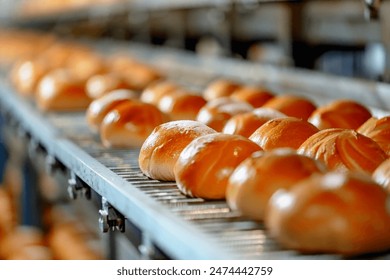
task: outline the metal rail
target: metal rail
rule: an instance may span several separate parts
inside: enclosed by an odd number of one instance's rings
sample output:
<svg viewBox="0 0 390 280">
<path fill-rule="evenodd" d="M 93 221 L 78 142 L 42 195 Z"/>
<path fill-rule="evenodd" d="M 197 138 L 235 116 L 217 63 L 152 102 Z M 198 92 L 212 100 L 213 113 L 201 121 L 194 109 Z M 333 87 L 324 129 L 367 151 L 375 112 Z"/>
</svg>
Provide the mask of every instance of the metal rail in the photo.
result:
<svg viewBox="0 0 390 280">
<path fill-rule="evenodd" d="M 337 259 L 341 256 L 329 255 L 302 255 L 296 252 L 283 250 L 268 236 L 263 224 L 245 218 L 230 210 L 224 201 L 207 201 L 197 198 L 190 198 L 181 194 L 173 182 L 161 182 L 146 178 L 138 168 L 138 150 L 117 150 L 104 148 L 96 135 L 89 131 L 83 112 L 73 113 L 43 114 L 37 110 L 33 103 L 18 96 L 6 82 L 2 80 L 0 90 L 0 111 L 16 121 L 22 129 L 26 131 L 32 141 L 40 144 L 49 155 L 57 159 L 87 185 L 104 198 L 142 232 L 145 245 L 154 244 L 171 258 L 178 259 Z M 262 82 L 283 92 L 287 89 L 305 94 L 318 102 L 342 96 L 367 101 L 371 105 L 387 105 L 377 100 L 381 95 L 390 93 L 390 86 L 369 82 L 321 75 L 313 72 L 269 67 L 231 60 L 197 58 L 187 53 L 138 45 L 126 45 L 127 51 L 140 59 L 150 63 L 167 72 L 170 76 L 195 87 L 201 87 L 217 76 L 225 76 L 249 83 Z M 106 52 L 123 51 L 125 46 L 111 42 L 101 42 L 98 47 Z M 390 258 L 390 253 L 370 256 L 370 258 Z M 386 114 L 385 110 L 377 110 L 377 114 Z M 367 93 L 377 98 L 367 97 Z"/>
</svg>

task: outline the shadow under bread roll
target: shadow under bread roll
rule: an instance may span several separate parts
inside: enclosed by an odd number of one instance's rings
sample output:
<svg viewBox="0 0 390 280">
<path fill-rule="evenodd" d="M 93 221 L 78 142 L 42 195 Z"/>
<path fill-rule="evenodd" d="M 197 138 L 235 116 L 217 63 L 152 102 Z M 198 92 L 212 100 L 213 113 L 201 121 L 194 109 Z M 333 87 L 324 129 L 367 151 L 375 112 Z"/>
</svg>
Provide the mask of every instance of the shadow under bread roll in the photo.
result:
<svg viewBox="0 0 390 280">
<path fill-rule="evenodd" d="M 91 98 L 87 96 L 84 86 L 84 81 L 80 80 L 65 69 L 58 69 L 48 73 L 40 80 L 35 97 L 36 102 L 39 108 L 44 111 L 79 111 L 87 108 L 92 100 Z"/>
<path fill-rule="evenodd" d="M 154 105 L 135 100 L 129 100 L 116 106 L 104 117 L 100 127 L 100 134 L 103 145 L 109 148 L 133 148 L 140 147 L 156 126 L 168 121 L 167 117 Z"/>
<path fill-rule="evenodd" d="M 288 190 L 281 190 L 272 195 L 265 220 L 268 231 L 284 248 L 297 250 L 304 253 L 333 253 L 349 256 L 354 256 L 369 253 L 382 252 L 390 249 L 390 221 L 389 196 L 384 189 L 373 181 L 369 176 L 359 173 L 344 173 L 331 172 L 324 174 L 316 174 L 304 180 L 299 182 Z"/>
<path fill-rule="evenodd" d="M 217 133 L 202 136 L 195 139 L 183 149 L 174 167 L 174 172 L 177 185 L 181 192 L 189 196 L 207 199 L 224 199 L 226 195 L 227 182 L 231 174 L 240 163 L 254 152 L 261 150 L 259 146 L 243 136 Z"/>
<path fill-rule="evenodd" d="M 181 152 L 190 142 L 198 137 L 217 132 L 200 122 L 188 120 L 181 120 L 179 121 L 171 121 L 157 126 L 144 142 L 141 148 L 139 156 L 139 165 L 142 172 L 147 176 L 153 179 L 165 181 L 175 181 L 174 170 L 175 164 Z"/>
</svg>

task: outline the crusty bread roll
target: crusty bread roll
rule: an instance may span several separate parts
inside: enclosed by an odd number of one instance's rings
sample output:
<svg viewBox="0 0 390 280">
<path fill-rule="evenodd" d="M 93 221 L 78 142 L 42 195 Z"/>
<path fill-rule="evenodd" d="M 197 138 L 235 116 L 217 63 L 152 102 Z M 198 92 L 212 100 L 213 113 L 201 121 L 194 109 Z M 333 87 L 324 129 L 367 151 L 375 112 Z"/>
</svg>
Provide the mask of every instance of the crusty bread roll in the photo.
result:
<svg viewBox="0 0 390 280">
<path fill-rule="evenodd" d="M 95 75 L 101 74 L 107 72 L 107 67 L 105 62 L 103 58 L 96 53 L 89 49 L 84 50 L 72 51 L 67 60 L 66 61 L 65 68 L 69 69 L 72 73 L 72 74 L 76 76 L 81 80 L 85 81 L 91 77 Z"/>
<path fill-rule="evenodd" d="M 128 148 L 141 147 L 143 143 L 156 126 L 161 124 L 166 120 L 164 115 L 158 108 L 153 105 L 134 100 L 125 102 L 124 102 L 113 108 L 104 118 L 100 127 L 100 134 L 103 145 L 107 147 Z"/>
<path fill-rule="evenodd" d="M 36 95 L 36 101 L 39 108 L 45 111 L 69 111 L 82 110 L 86 109 L 92 100 L 86 95 L 83 82 L 79 80 L 68 71 L 62 69 L 58 69 L 50 72 L 42 78 L 38 85 Z"/>
<path fill-rule="evenodd" d="M 298 149 L 303 142 L 307 139 L 314 134 L 318 132 L 318 129 L 313 125 L 304 120 L 293 117 L 287 117 L 283 118 L 272 119 L 268 121 L 256 130 L 249 138 L 251 140 L 258 144 L 263 150 L 271 150 L 277 148 L 281 148 L 286 147 L 296 149 Z"/>
<path fill-rule="evenodd" d="M 326 174 L 316 174 L 307 179 L 299 182 L 288 191 L 280 190 L 272 196 L 265 220 L 270 234 L 286 248 L 298 250 L 305 253 L 336 253 L 349 256 L 390 250 L 390 220 L 389 197 L 387 193 L 367 176 L 363 174 L 343 173 L 330 172 Z"/>
<path fill-rule="evenodd" d="M 308 138 L 300 147 L 298 151 L 300 153 L 322 161 L 327 165 L 329 169 L 341 171 L 345 171 L 349 170 L 372 173 L 387 157 L 385 153 L 376 142 L 365 136 L 349 129 L 334 128 L 322 130 Z"/>
<path fill-rule="evenodd" d="M 309 100 L 303 97 L 292 95 L 279 95 L 281 96 L 276 96 L 265 103 L 262 107 L 271 108 L 277 110 L 289 116 L 304 119 L 302 120 L 307 120 L 312 113 L 317 107 Z"/>
<path fill-rule="evenodd" d="M 374 117 L 369 119 L 358 128 L 357 131 L 362 134 L 374 140 L 383 150 L 390 157 L 390 115 L 379 119 Z"/>
<path fill-rule="evenodd" d="M 287 148 L 281 148 L 266 152 L 256 152 L 242 162 L 234 171 L 229 179 L 226 194 L 226 200 L 231 209 L 240 211 L 245 216 L 258 220 L 263 220 L 265 215 L 269 200 L 273 194 L 279 189 L 288 189 L 297 182 L 310 176 L 315 173 L 319 172 L 323 173 L 326 169 L 322 163 L 311 158 L 297 154 L 295 150 Z"/>
<path fill-rule="evenodd" d="M 108 113 L 110 111 L 118 105 L 124 102 L 131 100 L 136 100 L 139 95 L 130 90 L 119 89 L 110 92 L 103 96 L 91 102 L 88 108 L 86 113 L 87 121 L 91 129 L 95 131 L 98 131 L 101 123 L 104 118 Z"/>
<path fill-rule="evenodd" d="M 182 90 L 177 91 L 165 95 L 161 98 L 158 104 L 158 108 L 163 112 L 167 114 L 171 120 L 195 120 L 198 113 L 202 107 L 206 104 L 206 100 L 200 95 L 195 93 Z"/>
<path fill-rule="evenodd" d="M 123 69 L 122 73 L 123 77 L 127 82 L 133 86 L 135 90 L 141 91 L 143 90 L 150 85 L 155 82 L 163 79 L 164 78 L 163 74 L 159 71 L 150 66 L 139 63 L 135 63 L 131 68 L 127 68 Z"/>
<path fill-rule="evenodd" d="M 253 107 L 249 104 L 245 102 L 235 101 L 232 98 L 224 97 L 208 101 L 206 105 L 201 108 L 196 118 L 196 120 L 201 122 L 205 124 L 219 132 L 221 131 L 226 123 L 231 117 L 235 115 L 252 111 Z"/>
<path fill-rule="evenodd" d="M 217 79 L 209 84 L 204 91 L 203 95 L 206 100 L 208 101 L 216 99 L 223 97 L 228 97 L 234 92 L 242 86 L 236 82 L 225 79 Z"/>
<path fill-rule="evenodd" d="M 373 178 L 376 182 L 384 187 L 390 195 L 390 158 L 380 164 L 375 170 L 372 176 L 373 176 Z"/>
<path fill-rule="evenodd" d="M 13 85 L 18 92 L 26 96 L 30 96 L 34 94 L 36 90 L 38 84 L 41 78 L 48 72 L 50 68 L 47 64 L 40 60 L 24 60 L 15 64 L 12 69 L 11 74 L 11 80 Z"/>
<path fill-rule="evenodd" d="M 356 129 L 360 126 L 367 120 L 371 117 L 370 111 L 364 106 L 354 101 L 350 100 L 336 100 L 326 105 L 318 107 L 311 115 L 308 120 L 310 122 L 320 129 L 320 130 L 330 128 L 337 128 Z"/>
<path fill-rule="evenodd" d="M 255 108 L 258 108 L 262 106 L 269 100 L 274 97 L 273 93 L 269 90 L 258 87 L 250 86 L 242 86 L 244 87 L 240 87 L 233 92 L 230 97 L 233 99 L 246 102 L 250 104 Z"/>
<path fill-rule="evenodd" d="M 259 146 L 241 135 L 231 135 L 219 133 L 215 133 L 199 137 L 192 141 L 181 153 L 174 167 L 174 173 L 178 188 L 185 194 L 192 197 L 198 197 L 206 199 L 224 199 L 226 191 L 227 183 L 228 179 L 235 168 L 240 163 L 254 152 L 260 150 Z"/>
<path fill-rule="evenodd" d="M 141 148 L 139 156 L 139 165 L 142 172 L 147 176 L 153 179 L 165 181 L 175 181 L 174 170 L 174 166 L 181 152 L 190 142 L 196 138 L 207 134 L 216 133 L 216 131 L 199 122 L 188 120 L 181 120 L 179 121 L 171 121 L 157 126 L 144 142 Z"/>
<path fill-rule="evenodd" d="M 258 108 L 250 112 L 244 113 L 236 115 L 232 117 L 228 120 L 223 128 L 222 132 L 228 134 L 235 134 L 244 136 L 249 138 L 257 129 L 271 119 L 287 117 L 286 115 L 280 112 L 270 108 Z"/>
<path fill-rule="evenodd" d="M 100 74 L 92 76 L 87 80 L 85 87 L 87 95 L 91 98 L 94 99 L 101 97 L 111 91 L 118 89 L 133 89 L 134 87 L 126 82 L 120 75 L 113 73 L 106 73 L 104 74 Z"/>
<path fill-rule="evenodd" d="M 160 101 L 163 96 L 176 91 L 180 89 L 178 85 L 171 81 L 165 80 L 161 81 L 158 81 L 153 83 L 143 90 L 140 97 L 141 101 L 158 106 L 158 105 Z"/>
</svg>

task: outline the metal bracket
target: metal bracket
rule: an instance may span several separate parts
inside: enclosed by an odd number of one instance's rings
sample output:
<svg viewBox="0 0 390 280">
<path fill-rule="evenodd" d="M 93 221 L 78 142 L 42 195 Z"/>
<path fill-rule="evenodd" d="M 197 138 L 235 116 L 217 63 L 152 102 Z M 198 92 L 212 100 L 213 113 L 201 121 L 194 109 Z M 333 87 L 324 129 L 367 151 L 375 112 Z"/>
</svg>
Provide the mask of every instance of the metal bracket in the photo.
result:
<svg viewBox="0 0 390 280">
<path fill-rule="evenodd" d="M 66 167 L 54 156 L 50 154 L 47 154 L 45 160 L 45 169 L 48 175 L 53 175 L 55 171 L 59 170 L 60 171 L 65 171 Z"/>
<path fill-rule="evenodd" d="M 77 199 L 79 195 L 84 197 L 89 200 L 91 197 L 91 188 L 74 173 L 72 171 L 71 176 L 71 177 L 68 181 L 68 193 L 70 198 L 73 199 Z"/>
<path fill-rule="evenodd" d="M 112 231 L 117 230 L 121 232 L 125 232 L 125 219 L 123 215 L 119 212 L 108 202 L 106 198 L 102 197 L 102 208 L 99 212 L 99 226 L 102 232 L 107 232 L 111 229 Z"/>
</svg>

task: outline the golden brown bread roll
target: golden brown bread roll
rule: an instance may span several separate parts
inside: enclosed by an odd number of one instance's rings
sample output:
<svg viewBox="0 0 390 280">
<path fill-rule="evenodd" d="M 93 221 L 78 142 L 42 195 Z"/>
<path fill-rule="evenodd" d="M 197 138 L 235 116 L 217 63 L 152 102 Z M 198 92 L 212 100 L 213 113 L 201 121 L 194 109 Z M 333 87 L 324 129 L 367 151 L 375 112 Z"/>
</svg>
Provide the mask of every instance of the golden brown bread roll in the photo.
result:
<svg viewBox="0 0 390 280">
<path fill-rule="evenodd" d="M 217 79 L 209 84 L 204 91 L 203 95 L 206 100 L 208 101 L 216 99 L 223 97 L 228 97 L 234 92 L 242 86 L 236 82 L 225 79 Z"/>
<path fill-rule="evenodd" d="M 100 135 L 104 146 L 122 148 L 141 147 L 146 138 L 147 138 L 156 126 L 161 124 L 166 120 L 164 115 L 158 108 L 153 105 L 134 100 L 124 102 L 113 108 L 104 118 L 100 127 Z"/>
<path fill-rule="evenodd" d="M 379 119 L 374 117 L 369 119 L 358 128 L 357 131 L 362 134 L 374 140 L 382 149 L 390 157 L 390 115 Z"/>
<path fill-rule="evenodd" d="M 337 128 L 322 130 L 308 138 L 300 147 L 298 151 L 300 153 L 322 161 L 327 165 L 329 169 L 341 171 L 345 171 L 349 170 L 372 173 L 387 157 L 383 150 L 379 146 L 376 142 L 365 136 L 353 130 Z"/>
<path fill-rule="evenodd" d="M 233 92 L 230 96 L 233 99 L 246 102 L 250 104 L 255 108 L 258 108 L 262 106 L 269 100 L 275 96 L 269 90 L 258 87 L 248 86 L 242 86 L 244 87 L 240 87 Z"/>
<path fill-rule="evenodd" d="M 142 172 L 147 176 L 153 179 L 165 181 L 175 181 L 174 170 L 174 166 L 181 152 L 191 141 L 200 136 L 213 133 L 216 133 L 216 131 L 199 122 L 187 120 L 182 120 L 180 121 L 171 121 L 157 126 L 144 142 L 141 148 L 139 156 L 139 165 Z"/>
<path fill-rule="evenodd" d="M 76 78 L 68 71 L 61 69 L 48 72 L 39 82 L 36 94 L 36 101 L 39 108 L 45 111 L 73 111 L 86 109 L 92 100 L 87 96 L 84 87 L 84 83 Z"/>
<path fill-rule="evenodd" d="M 320 130 L 330 128 L 337 128 L 356 129 L 371 117 L 371 113 L 367 108 L 360 104 L 354 101 L 350 100 L 336 100 L 326 105 L 318 107 L 311 115 L 308 120 L 310 122 L 320 129 Z"/>
<path fill-rule="evenodd" d="M 386 159 L 388 160 L 383 161 L 375 170 L 372 176 L 375 181 L 386 189 L 389 194 L 390 194 L 390 159 Z"/>
<path fill-rule="evenodd" d="M 250 112 L 244 113 L 236 115 L 232 117 L 228 120 L 223 128 L 222 132 L 228 134 L 235 134 L 244 136 L 248 138 L 261 126 L 271 119 L 286 117 L 286 115 L 280 112 L 270 108 L 258 108 Z"/>
<path fill-rule="evenodd" d="M 279 95 L 281 96 L 276 96 L 265 103 L 263 107 L 267 108 L 271 108 L 279 111 L 289 116 L 304 119 L 302 120 L 307 120 L 312 113 L 317 107 L 309 100 L 303 97 L 291 95 Z"/>
<path fill-rule="evenodd" d="M 195 120 L 198 113 L 202 107 L 206 104 L 206 100 L 201 96 L 195 93 L 190 92 L 182 90 L 183 91 L 175 91 L 165 95 L 161 98 L 158 104 L 158 108 L 169 116 L 171 120 Z"/>
<path fill-rule="evenodd" d="M 161 81 L 158 81 L 153 83 L 143 90 L 143 91 L 140 97 L 140 100 L 146 103 L 152 104 L 156 106 L 158 106 L 158 105 L 160 101 L 163 96 L 169 93 L 171 93 L 180 89 L 178 85 L 173 82 L 165 80 Z"/>
<path fill-rule="evenodd" d="M 87 49 L 86 50 L 72 51 L 68 58 L 64 67 L 70 70 L 72 74 L 76 76 L 81 80 L 86 81 L 91 77 L 95 75 L 104 73 L 108 70 L 104 59 L 91 50 Z"/>
<path fill-rule="evenodd" d="M 91 102 L 88 108 L 86 113 L 87 121 L 89 125 L 94 131 L 98 131 L 102 121 L 107 114 L 116 106 L 124 102 L 131 100 L 135 100 L 138 96 L 136 93 L 130 90 L 122 90 L 118 89 L 108 93 L 105 95 Z"/>
<path fill-rule="evenodd" d="M 286 248 L 298 250 L 305 253 L 337 253 L 350 256 L 354 255 L 384 251 L 390 249 L 390 220 L 389 197 L 387 193 L 367 176 L 363 174 L 343 173 L 330 172 L 324 175 L 316 174 L 307 179 L 299 182 L 288 191 L 281 190 L 275 193 L 271 198 L 265 221 L 270 234 Z"/>
<path fill-rule="evenodd" d="M 50 68 L 47 64 L 40 60 L 25 60 L 15 64 L 12 69 L 11 74 L 11 80 L 16 90 L 23 95 L 28 96 L 32 96 L 36 91 L 37 86 L 41 78 L 48 72 Z"/>
<path fill-rule="evenodd" d="M 287 117 L 274 119 L 268 121 L 256 130 L 249 138 L 251 140 L 258 144 L 263 150 L 271 150 L 277 148 L 281 148 L 286 147 L 296 149 L 298 149 L 303 142 L 307 139 L 314 134 L 318 132 L 318 129 L 313 125 L 304 120 L 293 117 Z"/>
<path fill-rule="evenodd" d="M 254 153 L 237 166 L 229 179 L 226 194 L 226 200 L 231 209 L 240 211 L 245 216 L 258 220 L 263 220 L 265 215 L 269 200 L 273 194 L 279 189 L 288 189 L 293 185 L 301 180 L 306 178 L 317 172 L 323 173 L 326 169 L 322 163 L 311 158 L 297 154 L 296 151 L 288 148 L 283 148 L 265 152 L 258 152 Z"/>
<path fill-rule="evenodd" d="M 231 135 L 219 133 L 215 133 L 199 137 L 192 141 L 181 153 L 175 165 L 174 170 L 175 177 L 178 187 L 183 193 L 192 197 L 198 197 L 206 199 L 224 199 L 226 191 L 227 183 L 228 179 L 235 168 L 240 163 L 254 152 L 260 150 L 260 147 L 251 141 L 244 137 L 239 135 Z"/>
<path fill-rule="evenodd" d="M 118 89 L 133 89 L 134 87 L 126 82 L 121 76 L 114 73 L 107 73 L 103 74 L 100 74 L 92 76 L 88 79 L 85 86 L 87 95 L 91 98 L 94 99 L 101 97 L 111 91 Z"/>
<path fill-rule="evenodd" d="M 196 120 L 201 122 L 205 124 L 219 132 L 221 131 L 226 123 L 231 117 L 235 115 L 252 111 L 253 107 L 249 104 L 245 102 L 235 101 L 230 98 L 224 97 L 208 101 L 206 105 L 201 108 L 197 115 Z"/>
<path fill-rule="evenodd" d="M 47 246 L 37 245 L 29 245 L 21 248 L 16 251 L 14 251 L 9 255 L 7 257 L 8 260 L 52 260 L 53 258 L 51 251 Z"/>
<path fill-rule="evenodd" d="M 135 63 L 131 68 L 126 68 L 121 72 L 123 77 L 127 82 L 133 86 L 135 90 L 141 91 L 153 83 L 157 81 L 162 80 L 164 76 L 156 69 L 155 69 L 150 66 L 139 63 Z"/>
</svg>

